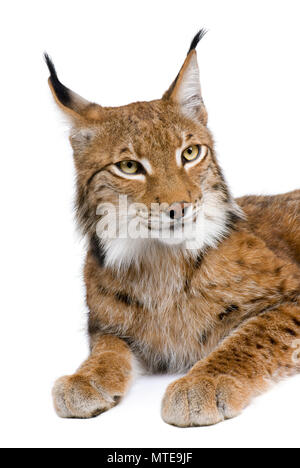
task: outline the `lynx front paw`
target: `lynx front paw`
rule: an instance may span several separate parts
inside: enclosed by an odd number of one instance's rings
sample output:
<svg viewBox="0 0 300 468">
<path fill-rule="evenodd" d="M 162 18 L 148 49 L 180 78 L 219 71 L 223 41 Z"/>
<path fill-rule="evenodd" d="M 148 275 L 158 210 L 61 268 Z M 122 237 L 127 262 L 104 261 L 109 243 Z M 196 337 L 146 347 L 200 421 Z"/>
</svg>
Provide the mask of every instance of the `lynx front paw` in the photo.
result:
<svg viewBox="0 0 300 468">
<path fill-rule="evenodd" d="M 75 375 L 63 377 L 56 381 L 52 392 L 53 396 L 55 410 L 60 417 L 65 418 L 92 418 L 108 410 L 116 405 L 121 395 L 117 394 L 110 394 L 102 389 L 102 388 L 90 379 L 84 376 L 75 374 Z"/>
<path fill-rule="evenodd" d="M 249 402 L 249 396 L 248 392 L 242 384 L 234 378 L 227 376 L 220 376 L 216 378 L 212 378 L 209 376 L 201 376 L 189 375 L 175 382 L 169 386 L 164 397 L 162 407 L 162 416 L 165 422 L 180 427 L 205 426 L 216 424 L 227 419 L 233 418 L 239 414 Z"/>
</svg>

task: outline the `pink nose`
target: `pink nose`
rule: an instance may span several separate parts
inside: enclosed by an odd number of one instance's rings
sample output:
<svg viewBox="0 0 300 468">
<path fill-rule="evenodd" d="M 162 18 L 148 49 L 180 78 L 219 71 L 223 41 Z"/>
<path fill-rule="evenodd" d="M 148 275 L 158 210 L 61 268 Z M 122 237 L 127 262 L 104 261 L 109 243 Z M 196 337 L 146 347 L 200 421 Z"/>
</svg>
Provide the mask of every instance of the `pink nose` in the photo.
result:
<svg viewBox="0 0 300 468">
<path fill-rule="evenodd" d="M 168 209 L 167 211 L 167 215 L 173 220 L 175 219 L 177 220 L 182 218 L 185 216 L 187 209 L 189 205 L 188 202 L 182 201 L 180 202 L 176 202 L 171 205 Z"/>
</svg>

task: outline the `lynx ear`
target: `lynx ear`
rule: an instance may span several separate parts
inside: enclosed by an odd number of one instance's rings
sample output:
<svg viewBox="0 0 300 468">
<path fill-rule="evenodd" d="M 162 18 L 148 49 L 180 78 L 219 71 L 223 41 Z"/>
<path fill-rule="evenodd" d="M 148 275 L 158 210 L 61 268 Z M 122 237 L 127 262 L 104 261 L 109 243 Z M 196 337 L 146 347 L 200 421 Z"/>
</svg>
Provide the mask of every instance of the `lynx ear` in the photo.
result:
<svg viewBox="0 0 300 468">
<path fill-rule="evenodd" d="M 53 62 L 46 53 L 44 57 L 50 73 L 50 76 L 48 82 L 53 95 L 56 102 L 63 112 L 69 116 L 73 120 L 82 120 L 82 118 L 89 120 L 99 120 L 101 116 L 102 112 L 101 106 L 91 103 L 80 96 L 63 85 L 58 78 Z"/>
<path fill-rule="evenodd" d="M 177 77 L 167 92 L 164 94 L 163 99 L 170 100 L 179 104 L 184 114 L 191 118 L 196 118 L 206 125 L 207 123 L 207 113 L 202 98 L 197 57 L 196 50 L 195 50 L 199 42 L 205 36 L 206 32 L 203 28 L 195 37 L 192 42 L 186 59 Z"/>
</svg>

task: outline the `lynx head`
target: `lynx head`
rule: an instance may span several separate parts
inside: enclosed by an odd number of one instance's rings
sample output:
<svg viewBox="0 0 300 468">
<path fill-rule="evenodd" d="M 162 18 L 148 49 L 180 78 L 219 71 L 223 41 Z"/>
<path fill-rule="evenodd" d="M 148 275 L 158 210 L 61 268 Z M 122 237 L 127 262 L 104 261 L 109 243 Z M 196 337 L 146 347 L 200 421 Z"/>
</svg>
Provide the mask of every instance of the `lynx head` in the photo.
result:
<svg viewBox="0 0 300 468">
<path fill-rule="evenodd" d="M 57 104 L 68 117 L 71 123 L 70 141 L 74 151 L 74 157 L 77 174 L 77 214 L 80 226 L 100 252 L 103 264 L 114 268 L 126 267 L 158 252 L 175 253 L 179 255 L 196 256 L 206 248 L 216 246 L 221 239 L 229 233 L 233 221 L 241 214 L 228 189 L 216 159 L 212 135 L 207 127 L 207 113 L 203 102 L 200 85 L 196 46 L 205 33 L 202 29 L 193 40 L 186 59 L 176 79 L 161 99 L 150 102 L 139 102 L 116 108 L 107 108 L 87 101 L 66 87 L 59 81 L 54 66 L 49 57 L 45 56 L 50 73 L 49 84 Z"/>
</svg>

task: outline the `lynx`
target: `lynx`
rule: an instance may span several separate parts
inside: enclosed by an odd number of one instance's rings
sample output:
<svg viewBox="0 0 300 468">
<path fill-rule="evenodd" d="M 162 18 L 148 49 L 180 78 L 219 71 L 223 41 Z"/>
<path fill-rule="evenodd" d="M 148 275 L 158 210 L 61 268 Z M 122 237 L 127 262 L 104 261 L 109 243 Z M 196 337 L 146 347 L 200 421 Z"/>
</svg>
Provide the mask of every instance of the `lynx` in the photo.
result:
<svg viewBox="0 0 300 468">
<path fill-rule="evenodd" d="M 277 380 L 300 373 L 300 360 L 294 357 L 300 335 L 300 190 L 277 196 L 248 196 L 234 200 L 217 161 L 212 134 L 207 125 L 207 113 L 201 93 L 196 47 L 205 33 L 202 29 L 193 40 L 186 59 L 177 77 L 161 99 L 150 102 L 139 102 L 116 108 L 107 108 L 87 101 L 63 85 L 59 80 L 51 59 L 45 55 L 50 74 L 49 85 L 57 104 L 70 121 L 70 140 L 73 150 L 77 176 L 77 219 L 88 244 L 84 273 L 87 306 L 89 310 L 88 328 L 90 343 L 90 356 L 73 375 L 62 377 L 55 383 L 53 391 L 54 406 L 58 415 L 65 418 L 91 418 L 115 406 L 126 393 L 137 373 L 176 373 L 184 375 L 168 387 L 162 402 L 162 417 L 165 422 L 180 427 L 212 425 L 236 416 L 258 395 L 265 391 Z M 120 228 L 134 221 L 140 223 L 148 235 L 120 235 Z M 115 222 L 116 214 L 119 220 L 116 235 L 108 235 L 110 225 Z M 119 202 L 122 197 L 126 198 L 130 211 Z"/>
</svg>

